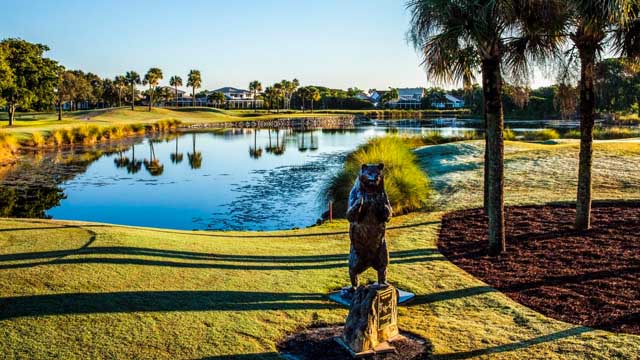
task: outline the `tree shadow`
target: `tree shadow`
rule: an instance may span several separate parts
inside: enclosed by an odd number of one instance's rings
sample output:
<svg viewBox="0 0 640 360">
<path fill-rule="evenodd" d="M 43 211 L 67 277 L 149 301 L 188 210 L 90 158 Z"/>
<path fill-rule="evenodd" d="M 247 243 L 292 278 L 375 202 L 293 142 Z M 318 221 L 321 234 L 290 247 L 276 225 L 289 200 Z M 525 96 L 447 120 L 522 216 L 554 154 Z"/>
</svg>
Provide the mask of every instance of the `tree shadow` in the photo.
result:
<svg viewBox="0 0 640 360">
<path fill-rule="evenodd" d="M 95 240 L 94 234 L 88 242 L 78 249 L 0 255 L 0 270 L 26 268 L 44 265 L 84 264 L 104 264 L 157 266 L 185 268 L 240 270 L 300 270 L 329 269 L 345 267 L 349 254 L 314 255 L 306 256 L 272 256 L 216 254 L 147 248 L 127 247 L 89 247 Z M 439 253 L 434 249 L 422 249 L 391 252 L 392 262 L 399 264 L 404 264 L 443 259 L 443 257 L 434 257 L 430 256 Z M 129 256 L 159 257 L 163 260 L 133 258 Z M 125 257 L 92 257 L 97 256 L 121 255 Z M 174 261 L 172 260 L 188 260 L 188 262 Z M 24 261 L 20 263 L 13 263 L 17 261 Z"/>
<path fill-rule="evenodd" d="M 216 360 L 220 359 L 221 360 L 225 359 L 230 360 L 281 360 L 282 358 L 278 353 L 274 352 L 269 353 L 249 354 L 243 354 L 225 355 L 206 357 L 199 360 Z"/>
<path fill-rule="evenodd" d="M 453 290 L 421 295 L 417 295 L 411 302 L 408 306 L 413 306 L 417 305 L 428 304 L 443 301 L 468 297 L 486 293 L 497 292 L 497 290 L 491 287 L 487 286 L 478 286 L 474 287 Z"/>
<path fill-rule="evenodd" d="M 325 294 L 298 293 L 249 292 L 235 291 L 134 291 L 130 292 L 94 293 L 73 293 L 20 296 L 0 298 L 0 321 L 13 318 L 39 316 L 146 312 L 220 311 L 249 311 L 258 310 L 262 311 L 277 310 L 316 310 L 335 309 L 340 307 L 328 301 Z"/>
<path fill-rule="evenodd" d="M 490 347 L 482 349 L 473 350 L 464 352 L 434 355 L 432 359 L 441 360 L 450 360 L 467 359 L 482 356 L 519 350 L 543 343 L 549 342 L 580 335 L 594 330 L 590 328 L 580 326 L 529 339 L 507 344 Z"/>
</svg>

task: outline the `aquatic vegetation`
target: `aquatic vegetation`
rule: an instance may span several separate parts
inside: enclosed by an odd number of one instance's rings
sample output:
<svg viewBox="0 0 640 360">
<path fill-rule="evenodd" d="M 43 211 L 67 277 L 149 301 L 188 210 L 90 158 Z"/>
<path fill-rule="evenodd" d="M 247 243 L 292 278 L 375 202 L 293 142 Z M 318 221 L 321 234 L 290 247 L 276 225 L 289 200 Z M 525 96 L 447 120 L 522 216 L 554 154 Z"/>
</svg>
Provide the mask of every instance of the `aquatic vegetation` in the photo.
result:
<svg viewBox="0 0 640 360">
<path fill-rule="evenodd" d="M 522 136 L 523 140 L 530 141 L 543 141 L 556 139 L 560 139 L 560 134 L 556 130 L 552 129 L 542 129 L 544 130 L 529 131 L 523 132 Z"/>
<path fill-rule="evenodd" d="M 334 213 L 339 216 L 345 215 L 349 193 L 358 174 L 361 164 L 371 164 L 384 163 L 385 188 L 395 214 L 400 214 L 419 209 L 425 206 L 431 192 L 427 175 L 419 168 L 416 158 L 410 147 L 403 138 L 395 136 L 384 137 L 372 139 L 348 155 L 343 169 L 330 180 L 325 189 L 326 197 L 334 202 Z"/>
<path fill-rule="evenodd" d="M 631 138 L 640 137 L 640 128 L 612 127 L 598 127 L 594 128 L 593 135 L 594 139 L 599 140 L 621 139 L 626 138 Z M 563 138 L 580 139 L 580 130 L 574 129 L 563 134 Z"/>
<path fill-rule="evenodd" d="M 510 141 L 514 141 L 517 140 L 517 137 L 514 131 L 509 128 L 507 128 L 503 130 L 503 136 L 504 140 Z"/>
</svg>

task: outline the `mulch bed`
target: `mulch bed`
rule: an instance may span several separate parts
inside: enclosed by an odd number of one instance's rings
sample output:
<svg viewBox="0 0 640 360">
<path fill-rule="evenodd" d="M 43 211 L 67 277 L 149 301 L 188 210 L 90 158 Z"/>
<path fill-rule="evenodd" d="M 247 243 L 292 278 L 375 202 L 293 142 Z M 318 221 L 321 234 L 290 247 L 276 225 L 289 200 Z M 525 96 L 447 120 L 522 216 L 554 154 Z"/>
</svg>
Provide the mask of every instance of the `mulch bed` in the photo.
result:
<svg viewBox="0 0 640 360">
<path fill-rule="evenodd" d="M 640 334 L 640 203 L 595 203 L 592 212 L 592 229 L 586 232 L 578 232 L 573 229 L 575 211 L 572 206 L 555 205 L 506 208 L 507 253 L 496 257 L 487 256 L 487 230 L 486 219 L 481 209 L 466 210 L 447 214 L 443 219 L 438 245 L 442 253 L 456 265 L 517 301 L 545 315 L 571 323 L 610 331 Z"/>
<path fill-rule="evenodd" d="M 343 326 L 332 326 L 328 327 L 321 327 L 306 329 L 290 336 L 285 339 L 278 344 L 279 351 L 289 359 L 310 360 L 320 359 L 333 360 L 353 360 L 351 354 L 335 341 L 333 338 L 341 335 L 343 330 Z M 406 338 L 390 342 L 396 349 L 396 353 L 381 354 L 365 358 L 373 360 L 424 360 L 431 359 L 432 347 L 430 342 L 418 338 L 409 334 L 402 333 Z"/>
</svg>

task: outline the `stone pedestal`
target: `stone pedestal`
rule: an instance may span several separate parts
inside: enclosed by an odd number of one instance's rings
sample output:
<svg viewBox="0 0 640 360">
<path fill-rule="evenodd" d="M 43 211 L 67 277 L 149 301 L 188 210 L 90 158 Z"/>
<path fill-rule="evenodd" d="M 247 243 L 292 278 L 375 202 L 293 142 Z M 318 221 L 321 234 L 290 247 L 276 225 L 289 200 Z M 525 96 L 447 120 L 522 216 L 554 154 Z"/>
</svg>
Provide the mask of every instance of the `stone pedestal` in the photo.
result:
<svg viewBox="0 0 640 360">
<path fill-rule="evenodd" d="M 382 286 L 378 285 L 360 286 L 354 294 L 344 329 L 343 336 L 338 340 L 356 356 L 362 356 L 377 353 L 393 351 L 396 350 L 386 342 L 399 335 L 397 319 L 398 292 L 392 285 Z"/>
</svg>

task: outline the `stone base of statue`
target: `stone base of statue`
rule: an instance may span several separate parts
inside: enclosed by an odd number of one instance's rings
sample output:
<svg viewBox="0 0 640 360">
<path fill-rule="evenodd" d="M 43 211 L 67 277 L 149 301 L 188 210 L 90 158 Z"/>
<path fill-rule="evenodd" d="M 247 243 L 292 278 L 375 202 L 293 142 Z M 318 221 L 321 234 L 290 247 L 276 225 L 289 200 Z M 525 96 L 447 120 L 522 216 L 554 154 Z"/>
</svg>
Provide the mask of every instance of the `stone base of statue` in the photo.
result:
<svg viewBox="0 0 640 360">
<path fill-rule="evenodd" d="M 379 353 L 394 352 L 395 348 L 387 343 L 400 335 L 397 323 L 397 316 L 398 295 L 397 291 L 392 285 L 370 285 L 358 287 L 353 295 L 349 312 L 342 336 L 335 339 L 342 345 L 355 357 L 367 356 Z"/>
</svg>

